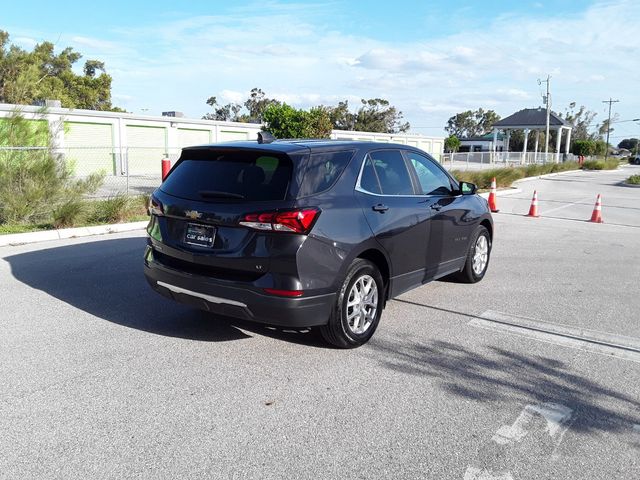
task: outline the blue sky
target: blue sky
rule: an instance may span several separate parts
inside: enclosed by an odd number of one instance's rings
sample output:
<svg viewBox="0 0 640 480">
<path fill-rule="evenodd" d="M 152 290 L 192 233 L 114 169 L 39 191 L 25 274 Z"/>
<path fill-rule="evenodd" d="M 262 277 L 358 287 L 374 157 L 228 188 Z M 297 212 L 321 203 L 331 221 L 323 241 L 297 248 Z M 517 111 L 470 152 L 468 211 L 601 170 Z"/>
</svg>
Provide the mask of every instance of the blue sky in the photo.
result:
<svg viewBox="0 0 640 480">
<path fill-rule="evenodd" d="M 0 28 L 9 31 L 12 41 L 28 49 L 41 40 L 52 40 L 60 49 L 70 45 L 88 58 L 102 59 L 113 78 L 114 103 L 136 113 L 158 114 L 164 110 L 181 110 L 191 117 L 201 117 L 207 110 L 206 99 L 215 94 L 222 102 L 243 100 L 252 87 L 260 87 L 270 95 L 302 108 L 318 104 L 334 104 L 346 98 L 355 106 L 359 98 L 386 97 L 403 112 L 416 133 L 440 135 L 448 117 L 465 109 L 490 108 L 505 116 L 521 108 L 538 106 L 542 102 L 537 79 L 552 75 L 553 109 L 564 111 L 571 101 L 595 111 L 599 122 L 606 118 L 606 106 L 601 101 L 611 96 L 621 101 L 613 107 L 621 120 L 640 117 L 640 97 L 637 93 L 640 74 L 640 3 L 636 0 L 580 1 L 397 1 L 392 2 L 354 1 L 305 2 L 299 1 L 228 2 L 208 1 L 123 1 L 75 3 L 62 9 L 59 2 L 24 0 L 3 5 Z M 621 122 L 613 136 L 640 135 L 640 127 L 632 122 Z"/>
</svg>

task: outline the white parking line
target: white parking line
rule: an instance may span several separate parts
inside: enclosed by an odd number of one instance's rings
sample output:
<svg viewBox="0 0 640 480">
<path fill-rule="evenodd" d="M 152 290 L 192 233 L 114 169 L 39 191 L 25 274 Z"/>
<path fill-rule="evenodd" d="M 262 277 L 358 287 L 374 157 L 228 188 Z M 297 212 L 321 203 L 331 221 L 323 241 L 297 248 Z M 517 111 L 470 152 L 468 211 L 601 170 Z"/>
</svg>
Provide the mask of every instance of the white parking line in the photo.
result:
<svg viewBox="0 0 640 480">
<path fill-rule="evenodd" d="M 640 362 L 640 339 L 560 324 L 541 321 L 494 311 L 487 311 L 470 321 L 469 325 L 490 330 L 508 333 L 562 346 L 577 349 L 588 352 L 602 354 L 636 362 Z"/>
<path fill-rule="evenodd" d="M 535 427 L 536 421 L 536 416 L 542 417 L 546 422 L 546 430 L 549 435 L 557 441 L 561 441 L 565 431 L 568 427 L 567 425 L 573 414 L 573 410 L 565 406 L 554 403 L 544 403 L 540 405 L 526 405 L 518 417 L 512 425 L 505 425 L 499 428 L 492 440 L 500 445 L 504 445 L 515 442 L 519 442 Z"/>
<path fill-rule="evenodd" d="M 510 472 L 493 473 L 486 469 L 468 466 L 466 470 L 464 475 L 463 480 L 514 480 Z"/>
<path fill-rule="evenodd" d="M 576 204 L 580 204 L 594 198 L 595 197 L 587 197 L 574 201 L 576 202 L 571 202 L 560 206 L 558 207 L 547 210 L 547 209 L 542 210 L 541 214 L 547 214 L 576 205 Z M 545 200 L 539 200 L 542 204 Z"/>
</svg>

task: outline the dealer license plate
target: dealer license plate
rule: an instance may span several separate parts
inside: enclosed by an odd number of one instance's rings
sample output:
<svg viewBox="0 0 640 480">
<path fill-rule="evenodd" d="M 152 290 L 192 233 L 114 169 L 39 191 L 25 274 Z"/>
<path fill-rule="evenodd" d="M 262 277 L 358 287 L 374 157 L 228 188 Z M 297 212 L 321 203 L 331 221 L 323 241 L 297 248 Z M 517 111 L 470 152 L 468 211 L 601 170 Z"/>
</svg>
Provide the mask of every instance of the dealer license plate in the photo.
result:
<svg viewBox="0 0 640 480">
<path fill-rule="evenodd" d="M 185 234 L 185 243 L 203 247 L 212 247 L 215 239 L 215 227 L 188 223 Z"/>
</svg>

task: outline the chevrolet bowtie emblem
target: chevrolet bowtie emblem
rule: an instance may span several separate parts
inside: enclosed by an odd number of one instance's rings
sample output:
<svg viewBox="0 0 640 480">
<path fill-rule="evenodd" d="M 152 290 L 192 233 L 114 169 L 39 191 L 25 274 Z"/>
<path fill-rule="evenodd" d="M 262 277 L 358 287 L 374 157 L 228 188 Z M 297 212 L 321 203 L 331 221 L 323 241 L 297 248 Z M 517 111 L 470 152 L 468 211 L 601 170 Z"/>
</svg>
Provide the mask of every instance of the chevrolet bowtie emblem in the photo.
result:
<svg viewBox="0 0 640 480">
<path fill-rule="evenodd" d="M 195 211 L 185 211 L 185 216 L 189 218 L 194 220 L 202 217 L 202 213 L 199 212 L 194 210 Z"/>
</svg>

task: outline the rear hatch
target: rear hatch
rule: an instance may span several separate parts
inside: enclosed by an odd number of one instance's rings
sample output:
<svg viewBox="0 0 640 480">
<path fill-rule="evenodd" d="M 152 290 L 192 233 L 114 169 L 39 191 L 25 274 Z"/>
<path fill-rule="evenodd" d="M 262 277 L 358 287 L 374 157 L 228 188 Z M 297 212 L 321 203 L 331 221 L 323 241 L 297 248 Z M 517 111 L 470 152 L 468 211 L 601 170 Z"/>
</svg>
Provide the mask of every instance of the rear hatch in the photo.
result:
<svg viewBox="0 0 640 480">
<path fill-rule="evenodd" d="M 270 270 L 270 258 L 279 253 L 294 252 L 304 239 L 302 235 L 271 235 L 275 230 L 286 233 L 309 225 L 311 213 L 286 220 L 286 212 L 292 212 L 297 186 L 295 175 L 308 155 L 304 151 L 287 154 L 280 151 L 244 148 L 209 148 L 185 149 L 169 175 L 152 197 L 153 216 L 149 232 L 157 247 L 155 255 L 160 262 L 183 271 L 230 280 L 255 281 Z"/>
</svg>

